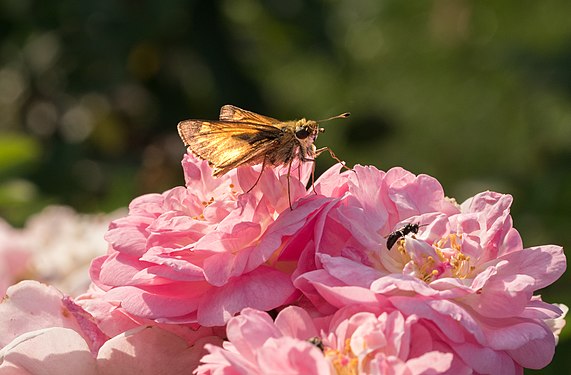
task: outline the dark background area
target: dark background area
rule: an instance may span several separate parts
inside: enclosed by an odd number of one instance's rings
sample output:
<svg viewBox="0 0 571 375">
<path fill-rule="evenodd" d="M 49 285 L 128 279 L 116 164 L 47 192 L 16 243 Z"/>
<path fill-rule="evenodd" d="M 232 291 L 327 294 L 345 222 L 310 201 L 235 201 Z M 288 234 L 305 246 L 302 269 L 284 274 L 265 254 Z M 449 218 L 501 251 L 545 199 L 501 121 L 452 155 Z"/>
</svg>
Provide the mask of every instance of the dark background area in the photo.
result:
<svg viewBox="0 0 571 375">
<path fill-rule="evenodd" d="M 353 117 L 324 124 L 327 130 L 316 144 L 329 146 L 349 164 L 372 164 L 383 170 L 399 165 L 413 172 L 433 175 L 442 183 L 447 194 L 460 202 L 484 189 L 513 194 L 513 219 L 527 246 L 554 243 L 570 248 L 571 242 L 571 1 L 478 1 L 456 0 L 418 1 L 236 0 L 214 1 L 78 1 L 0 0 L 0 215 L 16 227 L 24 224 L 27 217 L 49 204 L 69 204 L 81 212 L 109 211 L 127 204 L 139 194 L 162 191 L 183 183 L 180 161 L 184 148 L 175 130 L 178 121 L 189 118 L 215 119 L 222 104 L 232 104 L 280 119 L 308 118 L 321 119 L 350 110 Z M 564 330 L 554 363 L 537 374 L 571 373 L 569 334 Z M 566 275 L 542 293 L 544 300 L 571 304 L 570 277 Z M 334 163 L 327 155 L 318 161 L 318 174 Z"/>
</svg>

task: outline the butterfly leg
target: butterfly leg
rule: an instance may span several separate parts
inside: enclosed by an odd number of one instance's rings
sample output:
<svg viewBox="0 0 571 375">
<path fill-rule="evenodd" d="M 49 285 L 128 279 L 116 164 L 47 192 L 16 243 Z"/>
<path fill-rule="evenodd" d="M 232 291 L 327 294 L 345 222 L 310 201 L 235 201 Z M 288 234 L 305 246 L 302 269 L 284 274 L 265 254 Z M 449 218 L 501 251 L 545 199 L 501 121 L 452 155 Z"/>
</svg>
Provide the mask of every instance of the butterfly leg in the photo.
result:
<svg viewBox="0 0 571 375">
<path fill-rule="evenodd" d="M 305 159 L 301 161 L 310 161 L 313 162 L 311 174 L 311 185 L 313 190 L 316 195 L 317 193 L 315 189 L 315 183 L 314 185 L 315 179 L 315 160 L 313 159 Z M 298 165 L 298 180 L 301 181 L 301 162 Z"/>
<path fill-rule="evenodd" d="M 257 179 L 253 185 L 253 186 L 248 189 L 245 193 L 248 193 L 257 185 L 261 178 L 265 168 L 266 162 L 266 155 L 264 155 L 264 158 L 262 164 L 261 170 L 259 175 Z"/>
<path fill-rule="evenodd" d="M 314 160 L 312 167 L 311 175 L 312 187 L 313 191 L 317 196 L 317 193 L 315 189 L 315 167 L 316 165 Z"/>
<path fill-rule="evenodd" d="M 316 190 L 315 189 L 315 166 L 316 166 L 314 158 L 300 157 L 301 162 L 311 162 L 313 163 L 312 167 L 311 176 L 312 188 L 315 194 L 317 194 Z M 300 166 L 301 168 L 301 164 L 300 162 Z"/>
<path fill-rule="evenodd" d="M 287 178 L 287 187 L 288 199 L 290 210 L 293 210 L 292 205 L 291 199 L 290 184 L 290 179 L 291 167 L 293 162 L 293 158 L 292 158 L 289 163 L 288 167 Z"/>
<path fill-rule="evenodd" d="M 346 166 L 344 162 L 337 157 L 329 147 L 325 147 L 318 149 L 315 151 L 315 155 L 316 157 L 320 155 L 322 152 L 327 151 L 328 151 L 331 157 L 343 166 L 343 168 L 347 169 L 348 170 L 352 170 L 352 169 Z"/>
</svg>

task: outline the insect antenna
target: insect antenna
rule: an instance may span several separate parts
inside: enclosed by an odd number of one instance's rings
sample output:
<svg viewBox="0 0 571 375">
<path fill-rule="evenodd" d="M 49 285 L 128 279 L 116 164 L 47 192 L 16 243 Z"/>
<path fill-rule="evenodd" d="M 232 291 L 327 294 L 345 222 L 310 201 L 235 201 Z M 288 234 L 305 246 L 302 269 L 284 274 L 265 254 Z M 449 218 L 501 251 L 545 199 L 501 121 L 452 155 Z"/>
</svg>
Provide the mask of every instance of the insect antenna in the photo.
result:
<svg viewBox="0 0 571 375">
<path fill-rule="evenodd" d="M 347 112 L 340 114 L 336 116 L 331 117 L 326 119 L 316 121 L 319 123 L 329 121 L 335 119 L 342 118 L 346 118 L 350 116 L 350 112 Z"/>
</svg>

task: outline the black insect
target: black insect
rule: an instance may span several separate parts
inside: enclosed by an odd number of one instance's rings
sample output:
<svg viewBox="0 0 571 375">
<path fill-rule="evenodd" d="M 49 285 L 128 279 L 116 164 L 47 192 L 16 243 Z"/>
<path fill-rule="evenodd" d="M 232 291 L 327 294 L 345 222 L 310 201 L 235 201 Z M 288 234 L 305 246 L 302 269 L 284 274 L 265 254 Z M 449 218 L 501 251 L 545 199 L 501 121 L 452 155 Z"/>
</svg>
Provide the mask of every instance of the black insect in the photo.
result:
<svg viewBox="0 0 571 375">
<path fill-rule="evenodd" d="M 324 346 L 322 341 L 321 338 L 317 337 L 313 337 L 307 340 L 318 348 L 323 352 L 324 350 Z"/>
<path fill-rule="evenodd" d="M 387 236 L 387 240 L 386 245 L 387 249 L 390 250 L 398 240 L 404 237 L 409 234 L 417 234 L 421 226 L 417 223 L 411 224 L 413 223 L 408 223 L 403 227 L 391 233 Z"/>
</svg>

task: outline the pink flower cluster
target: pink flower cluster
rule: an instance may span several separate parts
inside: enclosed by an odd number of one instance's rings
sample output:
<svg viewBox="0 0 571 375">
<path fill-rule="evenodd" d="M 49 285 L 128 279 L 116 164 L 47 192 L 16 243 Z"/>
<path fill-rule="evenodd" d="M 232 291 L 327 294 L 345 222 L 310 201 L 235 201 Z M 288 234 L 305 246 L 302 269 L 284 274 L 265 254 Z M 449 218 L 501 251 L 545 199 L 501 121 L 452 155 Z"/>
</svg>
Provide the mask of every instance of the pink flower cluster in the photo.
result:
<svg viewBox="0 0 571 375">
<path fill-rule="evenodd" d="M 20 229 L 14 229 L 0 218 L 0 295 L 4 297 L 7 287 L 22 279 L 32 279 L 48 283 L 66 293 L 75 296 L 85 292 L 88 288 L 91 282 L 88 271 L 91 262 L 94 257 L 105 254 L 107 245 L 103 237 L 107 230 L 108 222 L 126 214 L 122 210 L 109 214 L 78 214 L 71 207 L 51 205 L 45 208 L 40 212 L 29 217 L 24 227 Z"/>
<path fill-rule="evenodd" d="M 193 370 L 197 374 L 470 374 L 521 374 L 524 368 L 540 369 L 551 362 L 567 307 L 543 302 L 535 292 L 559 279 L 567 266 L 562 248 L 551 245 L 525 248 L 509 214 L 512 196 L 491 192 L 480 193 L 460 205 L 446 195 L 436 179 L 397 168 L 384 172 L 372 167 L 356 166 L 353 171 L 340 172 L 340 165 L 331 168 L 306 190 L 311 165 L 296 166 L 288 180 L 286 168 L 265 169 L 258 184 L 247 194 L 259 175 L 260 167 L 241 167 L 215 180 L 207 163 L 186 154 L 183 161 L 186 186 L 134 199 L 127 216 L 112 222 L 106 236 L 109 252 L 91 262 L 91 291 L 72 300 L 41 284 L 21 283 L 10 288 L 0 310 L 0 369 L 24 369 L 30 373 L 41 362 L 55 374 L 65 357 L 87 373 L 114 373 L 133 365 L 141 373 L 179 373 L 180 369 Z M 418 224 L 418 232 L 403 233 L 389 249 L 386 237 L 408 224 Z M 58 356 L 48 358 L 41 346 L 58 338 Z M 16 316 L 18 324 L 8 323 L 7 315 Z M 40 304 L 50 307 L 37 317 Z M 25 304 L 24 294 L 37 294 Z M 288 185 L 294 209 L 289 210 Z"/>
</svg>

